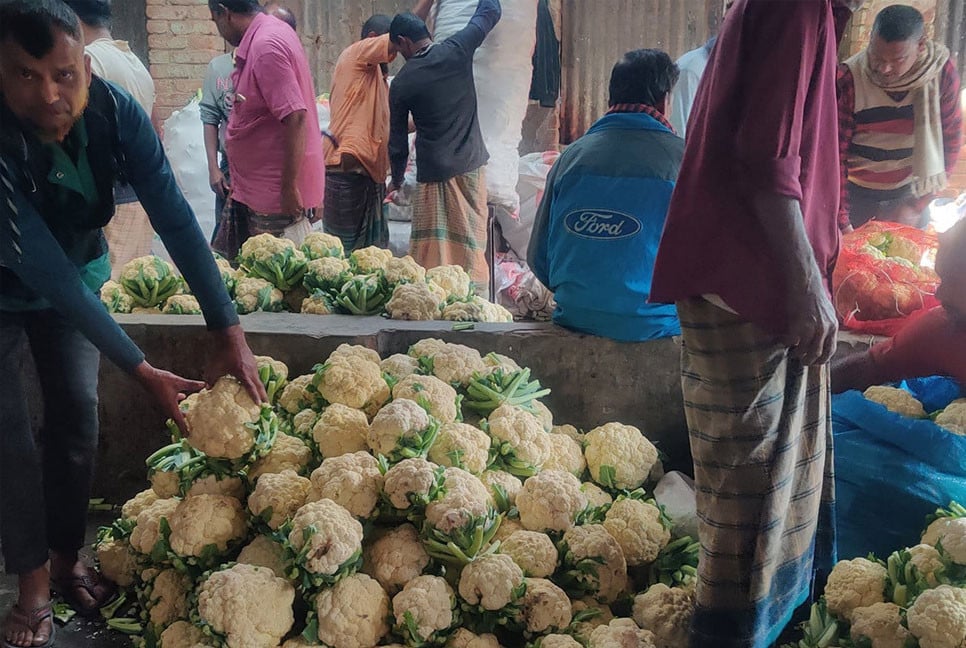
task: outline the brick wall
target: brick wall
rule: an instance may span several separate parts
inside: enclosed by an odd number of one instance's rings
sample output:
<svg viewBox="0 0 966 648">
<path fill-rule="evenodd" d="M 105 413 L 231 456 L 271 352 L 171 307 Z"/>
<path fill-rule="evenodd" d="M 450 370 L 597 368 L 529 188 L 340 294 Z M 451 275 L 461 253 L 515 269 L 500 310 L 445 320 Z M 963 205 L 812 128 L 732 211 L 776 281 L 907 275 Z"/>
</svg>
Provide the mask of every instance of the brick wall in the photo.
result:
<svg viewBox="0 0 966 648">
<path fill-rule="evenodd" d="M 161 118 L 167 118 L 173 111 L 182 107 L 201 87 L 207 65 L 212 58 L 226 51 L 226 43 L 219 35 L 210 14 L 206 0 L 146 0 L 146 9 L 150 71 L 155 81 L 157 93 L 157 108 Z"/>
</svg>

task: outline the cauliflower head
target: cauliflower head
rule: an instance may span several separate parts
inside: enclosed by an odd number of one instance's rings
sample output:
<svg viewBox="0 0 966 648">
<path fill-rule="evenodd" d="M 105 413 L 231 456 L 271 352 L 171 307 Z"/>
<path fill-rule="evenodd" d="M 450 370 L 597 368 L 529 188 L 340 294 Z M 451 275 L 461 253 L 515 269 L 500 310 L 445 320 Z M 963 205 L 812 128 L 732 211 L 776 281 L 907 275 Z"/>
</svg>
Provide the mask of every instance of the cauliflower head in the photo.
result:
<svg viewBox="0 0 966 648">
<path fill-rule="evenodd" d="M 177 621 L 164 629 L 160 636 L 161 644 L 165 648 L 209 648 L 210 644 L 206 643 L 207 638 L 201 628 L 197 627 L 190 622 L 181 620 L 183 621 Z"/>
<path fill-rule="evenodd" d="M 278 404 L 287 414 L 295 415 L 304 410 L 312 408 L 316 403 L 316 399 L 310 388 L 314 389 L 313 384 L 314 374 L 307 374 L 295 378 L 287 383 L 283 388 L 278 397 Z"/>
<path fill-rule="evenodd" d="M 434 498 L 442 480 L 443 469 L 436 465 L 422 458 L 417 457 L 403 460 L 392 467 L 385 473 L 383 491 L 384 495 L 395 509 L 402 511 L 408 511 L 418 504 L 420 510 Z"/>
<path fill-rule="evenodd" d="M 619 543 L 607 531 L 603 525 L 594 524 L 574 527 L 564 533 L 560 549 L 563 577 L 560 581 L 568 592 L 577 596 L 588 594 L 594 596 L 598 601 L 609 604 L 616 600 L 625 587 L 627 579 L 627 564 Z"/>
<path fill-rule="evenodd" d="M 328 499 L 343 507 L 350 513 L 358 518 L 365 519 L 370 516 L 377 505 L 382 491 L 384 478 L 377 460 L 368 452 L 360 451 L 325 459 L 319 467 L 313 471 L 310 477 L 312 487 L 307 499 L 311 501 Z"/>
<path fill-rule="evenodd" d="M 248 499 L 248 507 L 253 515 L 258 516 L 271 512 L 267 524 L 271 529 L 276 530 L 300 508 L 304 505 L 312 484 L 310 480 L 300 476 L 294 470 L 286 470 L 280 473 L 268 473 L 258 480 L 255 489 Z"/>
<path fill-rule="evenodd" d="M 462 627 L 456 630 L 448 639 L 444 648 L 501 648 L 498 640 L 496 636 L 492 634 L 486 634 L 478 635 Z"/>
<path fill-rule="evenodd" d="M 315 292 L 307 297 L 303 298 L 298 311 L 304 314 L 325 315 L 335 314 L 337 311 L 331 300 L 325 293 L 319 292 Z"/>
<path fill-rule="evenodd" d="M 189 611 L 187 598 L 192 586 L 191 579 L 185 574 L 173 569 L 166 569 L 159 572 L 152 582 L 149 609 L 148 613 L 150 621 L 155 625 L 165 627 L 179 620 L 187 619 Z"/>
<path fill-rule="evenodd" d="M 338 346 L 328 357 L 328 361 L 332 361 L 341 358 L 354 358 L 361 361 L 365 361 L 377 364 L 381 364 L 381 359 L 377 351 L 368 347 L 361 345 L 352 345 L 344 343 Z"/>
<path fill-rule="evenodd" d="M 491 508 L 489 493 L 485 485 L 475 476 L 461 469 L 449 467 L 444 470 L 444 484 L 442 496 L 427 505 L 425 515 L 429 524 L 445 534 L 464 527 L 474 518 L 485 517 Z"/>
<path fill-rule="evenodd" d="M 344 255 L 344 245 L 339 237 L 323 232 L 311 232 L 305 236 L 302 242 L 301 249 L 308 259 L 336 258 L 341 260 Z"/>
<path fill-rule="evenodd" d="M 248 520 L 241 503 L 237 499 L 221 495 L 199 495 L 187 497 L 179 503 L 169 521 L 171 530 L 170 543 L 172 550 L 180 556 L 189 556 L 200 557 L 205 547 L 214 544 L 219 552 L 227 551 L 230 544 L 244 540 L 248 530 Z"/>
<path fill-rule="evenodd" d="M 271 312 L 281 311 L 285 304 L 283 292 L 264 279 L 253 277 L 245 277 L 237 280 L 235 288 L 235 303 L 237 311 L 241 314 L 248 314 L 260 310 Z"/>
<path fill-rule="evenodd" d="M 435 463 L 444 466 L 453 466 L 462 468 L 474 474 L 481 474 L 486 468 L 489 462 L 490 439 L 488 435 L 480 429 L 468 424 L 459 422 L 451 422 L 441 426 L 437 437 L 429 451 L 428 458 Z"/>
<path fill-rule="evenodd" d="M 533 578 L 549 578 L 556 569 L 558 561 L 558 552 L 552 540 L 547 534 L 528 530 L 518 530 L 510 534 L 499 546 L 499 552 L 510 556 L 521 569 L 525 576 Z"/>
<path fill-rule="evenodd" d="M 553 633 L 542 636 L 538 640 L 538 648 L 583 648 L 583 645 L 573 637 L 567 634 L 562 634 Z"/>
<path fill-rule="evenodd" d="M 365 411 L 370 418 L 390 399 L 390 389 L 383 377 L 378 363 L 365 360 L 355 356 L 337 356 L 324 364 L 316 373 L 313 383 L 323 398 L 330 403 L 337 403 Z"/>
<path fill-rule="evenodd" d="M 391 463 L 417 456 L 425 456 L 435 439 L 439 428 L 438 422 L 431 418 L 427 411 L 414 401 L 406 399 L 396 399 L 381 409 L 371 422 L 367 439 L 368 446 L 373 453 L 385 456 Z"/>
<path fill-rule="evenodd" d="M 570 625 L 572 618 L 571 602 L 566 593 L 559 587 L 549 580 L 541 578 L 524 578 L 526 589 L 521 601 L 521 615 L 526 633 L 537 634 L 551 633 L 563 629 Z"/>
<path fill-rule="evenodd" d="M 351 563 L 361 556 L 363 532 L 362 525 L 344 508 L 330 499 L 324 499 L 308 503 L 299 509 L 293 519 L 293 526 L 288 538 L 291 545 L 299 552 L 305 554 L 303 566 L 309 573 L 329 576 L 337 574 L 346 564 Z M 305 551 L 305 544 L 310 545 Z M 313 533 L 309 527 L 315 528 Z"/>
<path fill-rule="evenodd" d="M 458 588 L 459 595 L 466 603 L 490 611 L 500 610 L 513 603 L 520 597 L 524 579 L 523 571 L 510 556 L 503 554 L 489 554 L 478 558 L 464 567 L 461 573 Z"/>
<path fill-rule="evenodd" d="M 349 258 L 350 265 L 357 274 L 369 274 L 377 272 L 385 272 L 389 261 L 393 256 L 392 251 L 374 246 L 358 249 L 351 252 Z"/>
<path fill-rule="evenodd" d="M 537 473 L 550 456 L 550 442 L 549 435 L 535 416 L 525 411 L 506 405 L 501 405 L 490 416 L 487 422 L 490 435 L 494 445 L 498 447 L 499 455 L 498 461 L 504 464 L 508 472 L 522 476 L 528 476 Z"/>
<path fill-rule="evenodd" d="M 960 648 L 966 641 L 966 589 L 946 585 L 942 585 L 937 588 L 923 592 L 916 599 L 907 612 L 907 622 L 910 633 L 919 640 L 920 648 Z"/>
<path fill-rule="evenodd" d="M 662 583 L 657 583 L 635 597 L 633 607 L 633 617 L 639 626 L 654 633 L 654 642 L 657 648 L 675 648 L 688 645 L 690 625 L 694 609 L 694 598 L 690 591 L 679 588 L 671 588 Z"/>
<path fill-rule="evenodd" d="M 320 592 L 315 600 L 318 623 L 318 639 L 326 646 L 333 648 L 373 648 L 390 632 L 388 622 L 390 598 L 378 581 L 364 574 L 355 574 L 341 580 L 333 586 Z"/>
<path fill-rule="evenodd" d="M 524 528 L 533 531 L 565 531 L 573 526 L 577 516 L 587 505 L 587 498 L 580 489 L 580 481 L 571 473 L 558 470 L 544 470 L 524 481 L 522 488 L 516 498 L 516 504 Z"/>
<path fill-rule="evenodd" d="M 480 476 L 481 481 L 485 484 L 490 491 L 493 498 L 498 507 L 509 509 L 516 505 L 516 499 L 523 487 L 523 481 L 514 475 L 502 470 L 486 470 Z M 499 501 L 504 497 L 506 498 L 506 502 Z"/>
<path fill-rule="evenodd" d="M 935 423 L 941 427 L 954 434 L 966 436 L 966 399 L 959 399 L 949 404 L 945 409 L 936 416 Z"/>
<path fill-rule="evenodd" d="M 397 382 L 408 376 L 412 375 L 418 372 L 419 368 L 419 364 L 417 360 L 411 356 L 404 354 L 394 354 L 381 361 L 380 366 L 381 370 Z"/>
<path fill-rule="evenodd" d="M 325 257 L 311 260 L 306 264 L 306 272 L 303 278 L 303 286 L 312 293 L 316 291 L 327 291 L 340 288 L 351 273 L 350 263 L 345 259 L 333 257 Z"/>
<path fill-rule="evenodd" d="M 854 641 L 859 641 L 864 638 L 872 642 L 873 648 L 904 648 L 910 635 L 909 631 L 901 623 L 901 610 L 897 604 L 882 602 L 870 606 L 857 608 L 853 611 L 851 619 L 850 637 Z"/>
<path fill-rule="evenodd" d="M 607 511 L 603 524 L 604 528 L 618 541 L 627 562 L 628 566 L 639 566 L 648 564 L 654 561 L 660 552 L 668 543 L 671 537 L 670 530 L 663 525 L 661 518 L 661 511 L 654 504 L 631 498 L 618 498 Z"/>
<path fill-rule="evenodd" d="M 956 565 L 966 566 L 966 518 L 954 518 L 948 523 L 940 536 L 940 541 L 944 552 Z"/>
<path fill-rule="evenodd" d="M 121 518 L 126 519 L 136 519 L 140 513 L 160 498 L 158 494 L 152 489 L 148 489 L 138 493 L 124 504 L 121 509 Z"/>
<path fill-rule="evenodd" d="M 406 583 L 422 574 L 429 564 L 430 558 L 424 548 L 416 528 L 408 523 L 391 528 L 365 547 L 364 554 L 363 571 L 377 580 L 391 595 L 401 590 Z"/>
<path fill-rule="evenodd" d="M 562 470 L 579 477 L 586 471 L 586 463 L 581 445 L 575 440 L 565 434 L 551 432 L 549 437 L 550 447 L 550 453 L 548 458 L 542 466 L 543 470 Z"/>
<path fill-rule="evenodd" d="M 442 319 L 447 321 L 470 322 L 483 322 L 485 315 L 485 308 L 486 300 L 475 296 L 474 298 L 451 302 L 445 305 L 442 310 Z"/>
<path fill-rule="evenodd" d="M 393 387 L 392 394 L 393 399 L 404 399 L 416 402 L 425 407 L 432 416 L 443 424 L 454 423 L 458 417 L 458 403 L 456 390 L 449 384 L 433 376 L 427 376 L 412 374 L 403 378 Z"/>
<path fill-rule="evenodd" d="M 203 314 L 200 305 L 195 296 L 186 294 L 177 294 L 170 297 L 165 301 L 162 308 L 162 312 L 166 314 L 184 315 L 193 314 Z"/>
<path fill-rule="evenodd" d="M 294 588 L 289 582 L 277 577 L 268 569 L 249 565 L 237 564 L 228 569 L 214 573 L 199 587 L 198 610 L 201 619 L 215 631 L 225 637 L 228 648 L 276 648 L 294 624 L 293 604 L 295 596 Z"/>
<path fill-rule="evenodd" d="M 935 547 L 927 544 L 919 544 L 908 549 L 910 556 L 910 562 L 916 569 L 930 587 L 937 587 L 939 583 L 937 574 L 945 568 L 943 557 Z"/>
<path fill-rule="evenodd" d="M 886 386 L 871 386 L 862 394 L 869 400 L 885 406 L 888 410 L 905 417 L 914 418 L 925 418 L 927 415 L 921 402 L 916 399 L 912 394 L 902 389 Z"/>
<path fill-rule="evenodd" d="M 136 525 L 130 537 L 131 547 L 142 554 L 150 554 L 161 536 L 160 528 L 162 519 L 171 520 L 181 500 L 174 498 L 158 500 L 139 513 L 137 517 Z"/>
<path fill-rule="evenodd" d="M 426 279 L 446 292 L 447 299 L 464 299 L 473 294 L 472 281 L 465 269 L 457 265 L 444 265 L 426 270 Z"/>
<path fill-rule="evenodd" d="M 244 500 L 246 493 L 246 488 L 245 484 L 240 477 L 224 476 L 211 474 L 192 482 L 185 495 L 190 496 L 206 494 L 213 495 L 223 495 L 240 500 Z"/>
<path fill-rule="evenodd" d="M 654 635 L 651 631 L 642 629 L 631 619 L 621 618 L 615 618 L 607 624 L 596 627 L 590 634 L 587 646 L 589 648 L 657 648 Z"/>
<path fill-rule="evenodd" d="M 464 345 L 447 343 L 432 356 L 433 375 L 447 383 L 455 385 L 467 385 L 476 373 L 485 371 L 485 366 L 479 351 Z"/>
<path fill-rule="evenodd" d="M 456 612 L 456 595 L 445 579 L 437 576 L 421 575 L 411 580 L 392 599 L 392 611 L 397 631 L 407 637 L 408 642 L 420 643 L 444 636 L 458 624 L 460 618 Z"/>
<path fill-rule="evenodd" d="M 290 471 L 301 473 L 309 466 L 313 458 L 311 449 L 300 438 L 286 434 L 279 433 L 273 446 L 269 453 L 257 460 L 252 466 L 248 474 L 250 480 L 257 481 L 262 475 Z M 310 410 L 305 410 L 313 413 L 311 419 L 314 421 L 316 415 Z"/>
<path fill-rule="evenodd" d="M 448 343 L 444 341 L 436 338 L 424 338 L 411 345 L 408 351 L 409 355 L 415 358 L 431 358 Z"/>
<path fill-rule="evenodd" d="M 270 569 L 275 575 L 281 578 L 287 578 L 288 569 L 285 558 L 284 547 L 271 537 L 259 534 L 249 544 L 243 547 L 237 558 L 236 562 Z"/>
<path fill-rule="evenodd" d="M 408 255 L 402 257 L 395 257 L 391 258 L 386 262 L 385 271 L 385 278 L 391 285 L 407 283 L 424 283 L 426 280 L 426 270 L 416 262 L 412 256 Z"/>
<path fill-rule="evenodd" d="M 254 448 L 255 437 L 250 426 L 260 419 L 261 406 L 254 402 L 242 384 L 235 377 L 226 375 L 218 379 L 212 389 L 200 391 L 196 404 L 184 415 L 189 433 L 187 440 L 196 449 L 210 457 L 229 459 L 241 459 Z"/>
<path fill-rule="evenodd" d="M 127 540 L 110 539 L 104 542 L 98 543 L 96 547 L 96 557 L 102 575 L 122 588 L 128 588 L 136 582 L 138 570 L 138 557 Z"/>
<path fill-rule="evenodd" d="M 440 313 L 440 301 L 425 282 L 418 283 L 405 283 L 397 285 L 393 291 L 391 298 L 386 302 L 386 311 L 391 319 L 417 321 L 425 321 L 439 319 Z"/>
<path fill-rule="evenodd" d="M 335 403 L 325 408 L 312 429 L 312 436 L 323 458 L 332 458 L 368 449 L 369 422 L 365 412 L 339 403 Z"/>
<path fill-rule="evenodd" d="M 590 473 L 595 482 L 605 487 L 632 490 L 644 484 L 658 459 L 657 449 L 636 427 L 617 423 L 608 423 L 590 431 L 586 436 L 585 456 Z"/>
<path fill-rule="evenodd" d="M 613 503 L 613 497 L 593 482 L 582 482 L 581 489 L 587 498 L 590 507 L 598 508 Z"/>
<path fill-rule="evenodd" d="M 110 313 L 130 313 L 134 305 L 134 301 L 132 297 L 124 291 L 123 287 L 117 281 L 108 280 L 101 288 L 99 294 L 100 299 Z"/>
<path fill-rule="evenodd" d="M 876 603 L 883 602 L 887 576 L 887 569 L 880 564 L 863 558 L 857 558 L 852 560 L 841 561 L 835 565 L 828 578 L 825 590 L 825 595 L 828 611 L 841 619 L 848 620 L 856 608 L 871 606 Z"/>
</svg>

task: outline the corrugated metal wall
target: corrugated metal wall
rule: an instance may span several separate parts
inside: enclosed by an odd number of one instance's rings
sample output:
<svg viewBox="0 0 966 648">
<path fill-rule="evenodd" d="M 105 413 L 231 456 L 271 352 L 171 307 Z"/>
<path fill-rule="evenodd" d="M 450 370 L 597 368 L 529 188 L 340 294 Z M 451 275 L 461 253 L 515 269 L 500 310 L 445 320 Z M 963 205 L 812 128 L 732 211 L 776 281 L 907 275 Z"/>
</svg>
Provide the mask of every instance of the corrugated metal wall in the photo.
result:
<svg viewBox="0 0 966 648">
<path fill-rule="evenodd" d="M 674 58 L 704 43 L 722 18 L 722 0 L 563 0 L 562 15 L 562 70 L 561 141 L 568 144 L 584 133 L 591 124 L 606 111 L 610 69 L 625 51 L 646 47 L 665 50 Z"/>
</svg>

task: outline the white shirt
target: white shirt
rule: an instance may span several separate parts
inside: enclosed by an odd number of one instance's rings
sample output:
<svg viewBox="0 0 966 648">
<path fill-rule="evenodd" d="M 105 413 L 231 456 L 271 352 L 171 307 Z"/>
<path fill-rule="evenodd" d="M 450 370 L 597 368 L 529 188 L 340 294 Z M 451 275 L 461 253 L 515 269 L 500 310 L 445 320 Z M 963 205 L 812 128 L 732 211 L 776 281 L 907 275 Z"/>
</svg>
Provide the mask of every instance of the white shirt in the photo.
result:
<svg viewBox="0 0 966 648">
<path fill-rule="evenodd" d="M 676 63 L 680 71 L 680 77 L 671 92 L 671 108 L 669 120 L 680 137 L 685 138 L 687 122 L 694 102 L 699 84 L 708 62 L 711 48 L 707 44 L 683 55 Z"/>
<path fill-rule="evenodd" d="M 116 84 L 131 94 L 149 117 L 152 112 L 156 98 L 154 82 L 145 66 L 131 50 L 127 42 L 103 38 L 94 41 L 84 49 L 90 55 L 92 71 L 99 77 Z"/>
</svg>

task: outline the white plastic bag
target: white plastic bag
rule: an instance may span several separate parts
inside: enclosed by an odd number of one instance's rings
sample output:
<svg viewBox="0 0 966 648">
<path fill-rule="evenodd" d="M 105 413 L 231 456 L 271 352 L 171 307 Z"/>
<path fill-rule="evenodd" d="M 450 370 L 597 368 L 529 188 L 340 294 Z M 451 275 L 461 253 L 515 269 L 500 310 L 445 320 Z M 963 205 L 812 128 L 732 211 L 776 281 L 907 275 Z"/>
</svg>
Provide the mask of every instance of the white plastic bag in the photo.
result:
<svg viewBox="0 0 966 648">
<path fill-rule="evenodd" d="M 173 170 L 177 183 L 195 214 L 207 241 L 209 241 L 215 225 L 215 196 L 208 183 L 207 160 L 204 145 L 204 136 L 203 125 L 200 118 L 200 109 L 198 100 L 194 99 L 182 109 L 174 112 L 164 123 L 164 149 Z M 154 253 L 166 256 L 160 240 L 156 237 L 152 249 Z"/>
<path fill-rule="evenodd" d="M 675 470 L 666 474 L 659 482 L 654 490 L 655 499 L 663 507 L 673 523 L 672 535 L 676 538 L 685 536 L 698 537 L 698 520 L 696 510 L 696 502 L 693 479 L 682 473 Z"/>
<path fill-rule="evenodd" d="M 490 157 L 486 170 L 489 202 L 505 206 L 515 213 L 520 203 L 516 192 L 520 143 L 532 77 L 532 56 L 536 41 L 537 0 L 502 0 L 502 18 L 475 55 L 474 72 L 478 102 L 478 117 L 483 138 Z M 435 41 L 441 42 L 466 26 L 476 9 L 479 0 L 437 0 L 435 18 Z"/>
<path fill-rule="evenodd" d="M 520 203 L 519 212 L 510 214 L 498 208 L 495 213 L 499 221 L 503 236 L 518 257 L 525 259 L 537 211 L 545 189 L 547 177 L 553 164 L 559 155 L 558 151 L 549 151 L 541 153 L 532 153 L 519 158 L 519 178 L 517 187 Z"/>
</svg>

